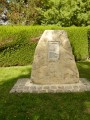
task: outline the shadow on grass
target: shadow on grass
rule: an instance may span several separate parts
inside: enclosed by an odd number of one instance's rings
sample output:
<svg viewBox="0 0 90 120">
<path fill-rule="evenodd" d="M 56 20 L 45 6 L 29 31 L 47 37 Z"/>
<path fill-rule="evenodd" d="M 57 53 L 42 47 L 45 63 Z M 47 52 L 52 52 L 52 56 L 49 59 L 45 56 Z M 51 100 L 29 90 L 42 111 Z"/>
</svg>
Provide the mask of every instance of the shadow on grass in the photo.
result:
<svg viewBox="0 0 90 120">
<path fill-rule="evenodd" d="M 16 78 L 14 74 L 14 77 L 12 74 L 11 78 L 4 78 L 4 80 L 0 81 L 1 85 L 0 83 L 0 94 L 4 92 L 5 94 L 5 92 L 8 93 L 14 85 L 18 79 L 23 78 L 30 78 L 31 74 L 31 68 L 27 68 L 26 70 L 24 69 L 20 70 L 21 72 L 21 73 L 17 75 L 16 73 Z M 8 73 L 6 70 L 6 75 L 8 75 Z M 12 70 L 13 70 L 13 69 L 12 68 Z M 10 70 L 10 72 L 11 72 L 11 71 Z"/>
<path fill-rule="evenodd" d="M 18 79 L 23 78 L 29 78 L 31 76 L 27 75 L 22 75 L 15 78 L 9 79 L 6 80 L 8 81 L 2 82 L 4 83 L 0 85 L 0 93 L 7 91 L 6 92 L 8 93 L 10 90 L 14 85 Z"/>
<path fill-rule="evenodd" d="M 77 62 L 77 65 L 79 72 L 81 78 L 88 78 L 86 79 L 90 80 L 90 62 Z"/>
<path fill-rule="evenodd" d="M 34 94 L 26 93 L 14 93 L 10 94 L 9 92 L 15 83 L 17 79 L 24 77 L 28 77 L 26 76 L 20 76 L 14 79 L 11 79 L 7 80 L 4 84 L 1 85 L 0 90 L 0 120 L 36 120 L 79 120 L 80 117 L 80 120 L 89 120 L 90 116 L 90 114 L 85 111 L 86 109 L 85 105 L 85 101 L 90 101 L 90 92 L 78 93 L 56 93 L 40 94 L 32 93 Z"/>
<path fill-rule="evenodd" d="M 39 94 L 21 93 L 16 93 L 10 94 L 9 92 L 15 83 L 19 78 L 25 78 L 30 77 L 30 73 L 31 69 L 28 69 L 28 70 L 27 74 L 23 75 L 19 75 L 18 77 L 9 79 L 2 84 L 1 83 L 0 90 L 0 120 L 89 120 L 90 118 L 90 114 L 87 110 L 89 105 L 88 101 L 90 101 L 90 92 L 76 93 L 56 93 L 49 94 L 51 93 L 45 94 Z M 81 76 L 87 78 L 88 71 L 90 71 L 90 67 L 89 69 L 90 63 L 84 62 L 82 63 L 77 63 L 80 71 Z M 88 78 L 90 78 L 89 75 Z"/>
</svg>

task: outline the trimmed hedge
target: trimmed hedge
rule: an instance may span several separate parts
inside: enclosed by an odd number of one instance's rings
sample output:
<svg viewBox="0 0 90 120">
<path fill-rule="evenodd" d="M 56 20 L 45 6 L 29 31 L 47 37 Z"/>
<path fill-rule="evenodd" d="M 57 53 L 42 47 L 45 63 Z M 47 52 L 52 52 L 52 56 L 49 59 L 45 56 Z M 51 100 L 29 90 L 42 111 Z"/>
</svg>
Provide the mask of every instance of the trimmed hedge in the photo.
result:
<svg viewBox="0 0 90 120">
<path fill-rule="evenodd" d="M 90 59 L 90 28 L 88 31 L 88 45 L 89 57 Z"/>
<path fill-rule="evenodd" d="M 60 30 L 62 29 L 67 31 L 68 35 L 69 38 L 72 46 L 72 50 L 76 60 L 84 60 L 88 58 L 88 38 L 87 33 L 89 28 L 87 27 L 74 27 L 62 28 L 58 26 L 0 26 L 0 66 L 10 66 L 21 65 L 25 65 L 32 64 L 34 53 L 37 43 L 38 42 L 33 42 L 32 39 L 33 38 L 40 36 L 43 32 L 44 30 L 49 29 L 56 29 Z"/>
</svg>

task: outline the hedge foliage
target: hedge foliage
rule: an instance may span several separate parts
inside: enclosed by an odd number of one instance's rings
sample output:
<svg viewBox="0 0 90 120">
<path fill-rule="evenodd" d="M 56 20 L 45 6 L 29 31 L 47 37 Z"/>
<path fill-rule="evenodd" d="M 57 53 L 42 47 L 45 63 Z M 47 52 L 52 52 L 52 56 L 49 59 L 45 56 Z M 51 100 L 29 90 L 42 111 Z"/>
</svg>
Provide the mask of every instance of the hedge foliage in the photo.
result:
<svg viewBox="0 0 90 120">
<path fill-rule="evenodd" d="M 90 28 L 88 31 L 88 45 L 89 57 L 90 59 Z"/>
<path fill-rule="evenodd" d="M 51 29 L 66 30 L 72 46 L 72 50 L 76 60 L 83 60 L 88 58 L 88 35 L 87 35 L 89 27 L 72 27 L 62 28 L 58 26 L 0 26 L 0 66 L 10 66 L 21 65 L 25 65 L 32 64 L 35 50 L 37 43 L 38 42 L 32 41 L 32 37 L 33 38 L 40 36 L 46 29 Z"/>
</svg>

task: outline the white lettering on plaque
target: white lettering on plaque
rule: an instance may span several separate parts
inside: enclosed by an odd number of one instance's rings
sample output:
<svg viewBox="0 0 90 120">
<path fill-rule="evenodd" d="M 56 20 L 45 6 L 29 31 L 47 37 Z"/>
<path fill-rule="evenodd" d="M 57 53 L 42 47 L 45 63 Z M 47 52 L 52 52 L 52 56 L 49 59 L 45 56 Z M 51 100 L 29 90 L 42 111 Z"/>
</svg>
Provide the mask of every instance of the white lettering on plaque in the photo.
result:
<svg viewBox="0 0 90 120">
<path fill-rule="evenodd" d="M 59 46 L 60 48 L 59 43 L 58 41 L 49 41 L 48 44 L 48 59 L 54 61 L 58 60 L 59 58 Z"/>
</svg>

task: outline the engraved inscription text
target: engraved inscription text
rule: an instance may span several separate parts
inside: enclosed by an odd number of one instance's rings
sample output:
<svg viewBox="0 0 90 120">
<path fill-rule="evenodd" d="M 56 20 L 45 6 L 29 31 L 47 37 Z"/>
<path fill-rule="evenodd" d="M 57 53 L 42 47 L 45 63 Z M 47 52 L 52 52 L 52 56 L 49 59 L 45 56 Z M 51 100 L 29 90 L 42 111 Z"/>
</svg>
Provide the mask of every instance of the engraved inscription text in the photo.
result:
<svg viewBox="0 0 90 120">
<path fill-rule="evenodd" d="M 59 42 L 57 41 L 49 41 L 48 44 L 48 59 L 54 61 L 58 60 L 59 58 Z"/>
</svg>

